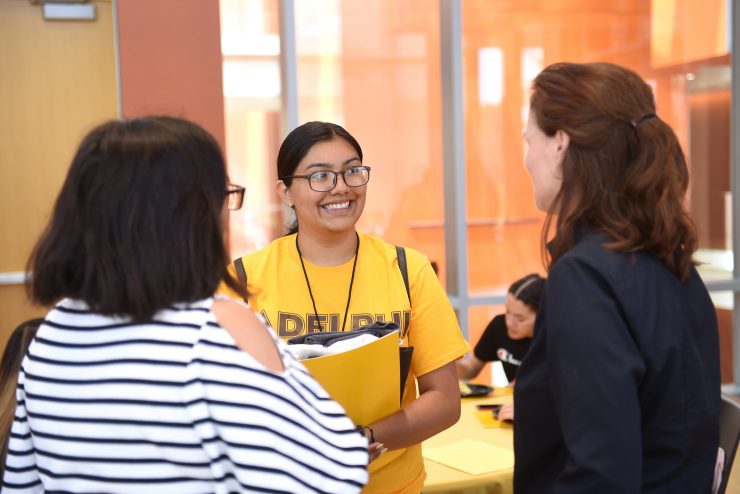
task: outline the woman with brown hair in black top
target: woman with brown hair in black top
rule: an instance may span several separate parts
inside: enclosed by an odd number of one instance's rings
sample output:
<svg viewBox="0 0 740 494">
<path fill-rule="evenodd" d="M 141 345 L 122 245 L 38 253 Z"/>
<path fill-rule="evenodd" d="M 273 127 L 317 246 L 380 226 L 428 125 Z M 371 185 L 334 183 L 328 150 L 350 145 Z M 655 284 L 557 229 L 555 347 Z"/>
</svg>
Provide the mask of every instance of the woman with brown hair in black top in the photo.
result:
<svg viewBox="0 0 740 494">
<path fill-rule="evenodd" d="M 542 240 L 549 276 L 537 317 L 532 345 L 517 375 L 514 397 L 516 406 L 514 490 L 517 494 L 580 493 L 709 494 L 718 450 L 720 387 L 718 328 L 714 307 L 691 258 L 698 247 L 695 229 L 683 204 L 689 181 L 686 161 L 674 131 L 657 115 L 652 88 L 633 71 L 608 63 L 557 63 L 546 68 L 533 81 L 529 118 L 524 135 L 528 148 L 524 164 L 532 179 L 538 208 L 547 214 Z"/>
</svg>

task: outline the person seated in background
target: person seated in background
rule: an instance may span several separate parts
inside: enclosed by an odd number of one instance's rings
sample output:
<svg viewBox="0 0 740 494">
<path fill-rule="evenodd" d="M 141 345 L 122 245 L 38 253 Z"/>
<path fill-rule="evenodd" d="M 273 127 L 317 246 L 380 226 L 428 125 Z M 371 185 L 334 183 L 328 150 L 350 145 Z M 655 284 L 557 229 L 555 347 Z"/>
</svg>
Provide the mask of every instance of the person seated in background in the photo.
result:
<svg viewBox="0 0 740 494">
<path fill-rule="evenodd" d="M 11 426 L 15 415 L 16 405 L 16 383 L 22 360 L 25 356 L 29 346 L 36 334 L 38 327 L 44 319 L 38 318 L 25 321 L 14 329 L 8 340 L 0 362 L 0 382 L 2 386 L 0 393 L 0 480 L 3 475 L 8 442 Z"/>
<path fill-rule="evenodd" d="M 509 288 L 505 304 L 507 312 L 503 315 L 498 315 L 489 323 L 474 349 L 473 353 L 468 359 L 456 361 L 456 366 L 459 379 L 470 380 L 478 375 L 487 362 L 500 361 L 510 385 L 514 385 L 516 373 L 529 347 L 534 331 L 534 325 L 538 306 L 543 293 L 546 280 L 534 272 L 514 282 Z M 501 405 L 495 415 L 498 420 L 507 421 L 514 421 L 514 402 Z"/>
<path fill-rule="evenodd" d="M 467 359 L 457 361 L 456 366 L 459 379 L 468 380 L 475 379 L 487 362 L 500 361 L 509 382 L 513 385 L 517 371 L 529 347 L 534 331 L 534 325 L 537 309 L 544 290 L 545 279 L 534 273 L 526 276 L 516 281 L 509 287 L 505 304 L 506 310 L 505 314 L 495 316 L 488 325 L 474 348 L 473 354 Z"/>
<path fill-rule="evenodd" d="M 91 131 L 79 146 L 45 232 L 34 249 L 28 267 L 33 273 L 28 290 L 34 302 L 53 306 L 40 327 L 18 377 L 17 406 L 9 443 L 2 494 L 41 492 L 193 493 L 208 492 L 359 492 L 367 481 L 368 445 L 341 408 L 288 352 L 276 336 L 251 309 L 238 301 L 213 297 L 221 282 L 240 292 L 241 286 L 227 274 L 228 255 L 224 240 L 230 211 L 242 207 L 244 188 L 229 183 L 223 156 L 216 140 L 198 125 L 178 118 L 149 117 L 106 122 Z"/>
</svg>

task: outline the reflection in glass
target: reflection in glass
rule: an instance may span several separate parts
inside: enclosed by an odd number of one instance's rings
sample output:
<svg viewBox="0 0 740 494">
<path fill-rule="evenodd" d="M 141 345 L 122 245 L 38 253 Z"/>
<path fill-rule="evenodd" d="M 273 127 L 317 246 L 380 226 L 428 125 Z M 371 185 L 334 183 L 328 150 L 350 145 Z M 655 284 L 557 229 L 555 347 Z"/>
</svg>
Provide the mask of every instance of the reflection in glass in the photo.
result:
<svg viewBox="0 0 740 494">
<path fill-rule="evenodd" d="M 231 253 L 240 255 L 264 246 L 281 233 L 283 225 L 283 209 L 277 200 L 275 189 L 275 157 L 279 143 L 280 86 L 279 53 L 280 41 L 278 31 L 277 0 L 220 0 L 221 20 L 226 141 L 227 146 L 225 152 L 231 181 L 245 184 L 249 190 L 243 209 L 231 214 L 230 225 Z"/>
<path fill-rule="evenodd" d="M 543 271 L 539 239 L 543 217 L 534 204 L 530 180 L 523 168 L 524 145 L 522 134 L 528 111 L 529 82 L 545 66 L 556 61 L 609 61 L 633 68 L 654 87 L 659 116 L 674 128 L 689 160 L 692 182 L 686 201 L 699 230 L 701 272 L 707 281 L 730 278 L 732 270 L 729 148 L 730 62 L 728 0 L 645 1 L 639 0 L 553 0 L 547 3 L 494 0 L 468 0 L 462 2 L 465 138 L 467 175 L 468 287 L 473 294 L 502 293 L 507 282 L 524 272 Z M 440 276 L 444 281 L 444 229 L 440 83 L 439 2 L 435 0 L 378 0 L 371 2 L 320 0 L 295 3 L 299 122 L 318 119 L 339 122 L 360 139 L 368 162 L 374 165 L 368 200 L 359 228 L 394 243 L 414 247 L 440 263 Z M 232 245 L 238 252 L 252 251 L 283 232 L 285 210 L 274 193 L 274 160 L 279 142 L 279 40 L 276 0 L 221 0 L 228 157 L 231 179 L 248 185 L 247 205 L 233 219 Z"/>
<path fill-rule="evenodd" d="M 687 204 L 698 227 L 701 251 L 696 255 L 704 262 L 701 271 L 706 280 L 731 278 L 729 198 L 729 168 L 730 62 L 728 52 L 728 2 L 724 0 L 693 1 L 593 0 L 553 0 L 547 3 L 470 1 L 463 2 L 463 50 L 466 103 L 466 146 L 468 186 L 468 230 L 470 291 L 476 294 L 500 293 L 500 287 L 521 272 L 542 271 L 539 237 L 543 216 L 535 209 L 531 186 L 523 166 L 524 145 L 521 135 L 528 112 L 529 83 L 543 67 L 558 61 L 588 62 L 607 61 L 630 67 L 650 82 L 655 92 L 658 115 L 675 129 L 689 161 L 691 183 Z M 496 49 L 496 59 L 501 61 L 501 73 L 494 79 L 487 72 L 494 55 L 481 55 Z M 502 94 L 495 104 L 480 95 L 496 94 L 501 89 Z"/>
</svg>

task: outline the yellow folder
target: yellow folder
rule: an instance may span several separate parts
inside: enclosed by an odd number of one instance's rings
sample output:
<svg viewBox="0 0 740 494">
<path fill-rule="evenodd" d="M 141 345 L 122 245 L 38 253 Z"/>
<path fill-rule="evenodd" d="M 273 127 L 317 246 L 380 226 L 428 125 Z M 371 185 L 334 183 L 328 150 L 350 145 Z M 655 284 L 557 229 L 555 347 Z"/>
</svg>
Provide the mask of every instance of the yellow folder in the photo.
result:
<svg viewBox="0 0 740 494">
<path fill-rule="evenodd" d="M 326 390 L 332 398 L 343 406 L 347 414 L 356 425 L 368 425 L 396 412 L 400 409 L 399 350 L 399 332 L 395 331 L 360 347 L 340 353 L 307 359 L 301 361 L 309 371 Z"/>
</svg>

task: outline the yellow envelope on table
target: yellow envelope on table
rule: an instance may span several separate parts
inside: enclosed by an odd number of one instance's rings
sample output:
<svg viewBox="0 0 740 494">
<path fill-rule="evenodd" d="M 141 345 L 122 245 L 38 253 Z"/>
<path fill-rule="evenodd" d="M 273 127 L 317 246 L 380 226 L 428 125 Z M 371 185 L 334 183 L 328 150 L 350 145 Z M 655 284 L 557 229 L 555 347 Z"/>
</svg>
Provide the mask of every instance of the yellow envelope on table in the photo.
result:
<svg viewBox="0 0 740 494">
<path fill-rule="evenodd" d="M 395 331 L 362 346 L 339 353 L 306 359 L 301 361 L 318 382 L 322 385 L 333 399 L 342 405 L 347 414 L 356 425 L 368 425 L 400 410 L 400 394 L 399 333 Z"/>
<path fill-rule="evenodd" d="M 440 463 L 472 475 L 478 475 L 503 469 L 514 468 L 514 455 L 513 450 L 502 448 L 485 442 L 469 439 L 463 439 L 447 445 L 427 448 L 423 448 L 423 456 L 427 459 Z"/>
</svg>

